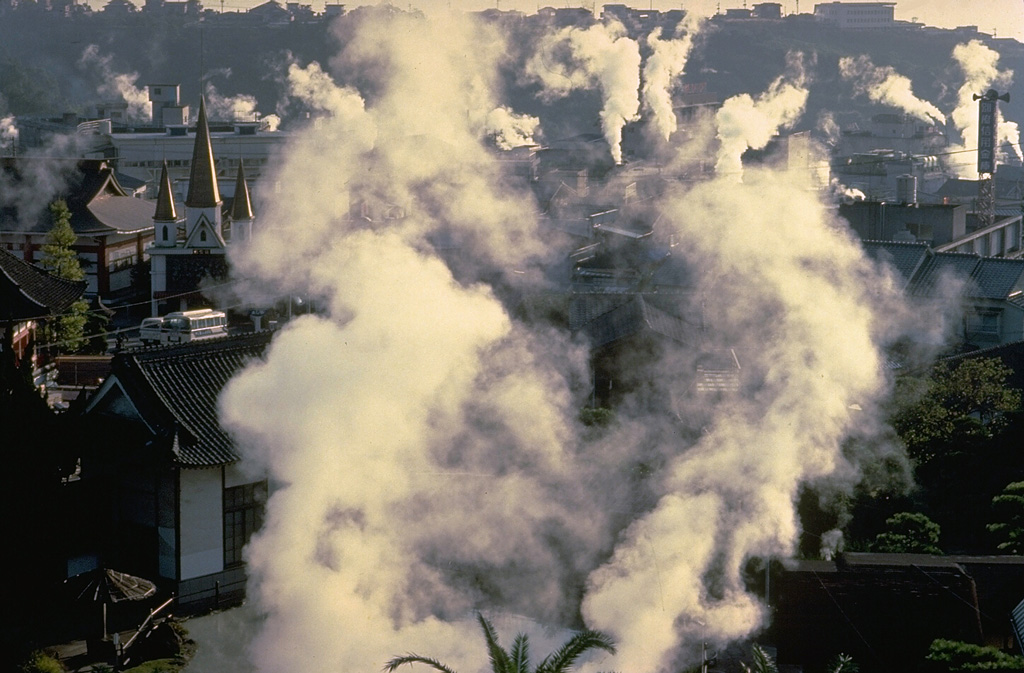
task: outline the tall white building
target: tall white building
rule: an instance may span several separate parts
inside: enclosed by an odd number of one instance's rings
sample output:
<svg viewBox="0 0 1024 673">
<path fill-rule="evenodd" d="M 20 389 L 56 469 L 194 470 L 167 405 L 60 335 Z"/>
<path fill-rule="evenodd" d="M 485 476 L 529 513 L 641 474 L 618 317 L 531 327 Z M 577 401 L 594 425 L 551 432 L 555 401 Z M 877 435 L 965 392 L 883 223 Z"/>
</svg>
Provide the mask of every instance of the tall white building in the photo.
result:
<svg viewBox="0 0 1024 673">
<path fill-rule="evenodd" d="M 842 29 L 870 29 L 889 28 L 894 25 L 894 14 L 895 2 L 841 2 L 836 1 L 829 3 L 815 4 L 814 15 L 817 20 L 835 25 Z"/>
</svg>

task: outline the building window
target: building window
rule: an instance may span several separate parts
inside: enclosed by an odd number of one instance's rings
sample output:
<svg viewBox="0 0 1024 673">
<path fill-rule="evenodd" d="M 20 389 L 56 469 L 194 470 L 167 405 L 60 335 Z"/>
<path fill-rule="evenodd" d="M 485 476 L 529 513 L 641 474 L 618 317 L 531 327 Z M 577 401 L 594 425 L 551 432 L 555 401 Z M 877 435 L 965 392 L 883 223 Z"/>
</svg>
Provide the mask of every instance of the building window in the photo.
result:
<svg viewBox="0 0 1024 673">
<path fill-rule="evenodd" d="M 168 228 L 165 224 L 162 228 L 162 239 L 165 241 L 169 240 L 169 232 Z"/>
<path fill-rule="evenodd" d="M 267 496 L 267 480 L 224 489 L 224 567 L 237 565 L 243 562 L 242 550 L 252 535 L 261 525 Z"/>
<path fill-rule="evenodd" d="M 967 315 L 967 329 L 969 333 L 980 335 L 998 335 L 1000 330 L 1000 316 L 998 311 L 975 310 Z"/>
<path fill-rule="evenodd" d="M 207 239 L 207 235 L 205 230 L 200 231 L 200 241 L 205 242 Z"/>
</svg>

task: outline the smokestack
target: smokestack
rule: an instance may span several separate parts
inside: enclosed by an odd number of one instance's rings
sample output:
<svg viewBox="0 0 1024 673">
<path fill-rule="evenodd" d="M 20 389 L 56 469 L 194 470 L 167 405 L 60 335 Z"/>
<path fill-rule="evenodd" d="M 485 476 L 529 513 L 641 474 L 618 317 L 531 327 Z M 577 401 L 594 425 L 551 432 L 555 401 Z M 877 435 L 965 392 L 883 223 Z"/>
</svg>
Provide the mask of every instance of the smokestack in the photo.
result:
<svg viewBox="0 0 1024 673">
<path fill-rule="evenodd" d="M 917 176 L 905 174 L 898 177 L 896 181 L 897 202 L 903 205 L 917 205 Z"/>
</svg>

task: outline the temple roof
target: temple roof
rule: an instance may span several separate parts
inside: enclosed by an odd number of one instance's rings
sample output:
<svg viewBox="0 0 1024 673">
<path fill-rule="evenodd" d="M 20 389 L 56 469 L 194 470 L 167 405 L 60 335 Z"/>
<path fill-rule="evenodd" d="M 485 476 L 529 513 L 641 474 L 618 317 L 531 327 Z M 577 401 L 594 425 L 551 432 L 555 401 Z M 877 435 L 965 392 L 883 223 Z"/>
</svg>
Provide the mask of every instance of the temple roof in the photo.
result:
<svg viewBox="0 0 1024 673">
<path fill-rule="evenodd" d="M 12 253 L 0 248 L 0 321 L 13 320 L 25 320 L 47 316 L 52 313 L 60 313 L 68 309 L 72 303 L 80 299 L 86 288 L 86 282 L 66 280 L 53 275 L 42 268 L 24 261 Z"/>
</svg>

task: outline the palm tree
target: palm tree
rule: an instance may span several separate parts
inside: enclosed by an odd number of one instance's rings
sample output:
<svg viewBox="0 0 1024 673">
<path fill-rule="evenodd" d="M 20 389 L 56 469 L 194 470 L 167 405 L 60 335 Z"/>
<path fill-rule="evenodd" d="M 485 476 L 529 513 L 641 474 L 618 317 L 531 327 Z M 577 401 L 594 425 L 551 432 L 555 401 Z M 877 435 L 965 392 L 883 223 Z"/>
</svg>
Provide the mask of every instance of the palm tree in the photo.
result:
<svg viewBox="0 0 1024 673">
<path fill-rule="evenodd" d="M 557 650 L 546 657 L 533 669 L 532 673 L 567 673 L 581 655 L 593 649 L 601 649 L 614 654 L 615 647 L 610 637 L 598 631 L 587 629 L 575 634 Z M 485 637 L 493 673 L 531 673 L 530 664 L 528 635 L 520 633 L 515 637 L 511 650 L 507 651 L 500 646 L 496 632 L 492 624 L 478 612 L 477 618 Z M 403 664 L 421 663 L 429 666 L 439 673 L 456 673 L 453 669 L 435 659 L 414 654 L 392 658 L 384 667 L 385 673 L 392 673 Z"/>
<path fill-rule="evenodd" d="M 751 649 L 751 653 L 753 661 L 750 666 L 745 663 L 740 663 L 744 673 L 778 673 L 778 669 L 776 663 L 766 651 L 759 644 L 754 644 Z"/>
</svg>

